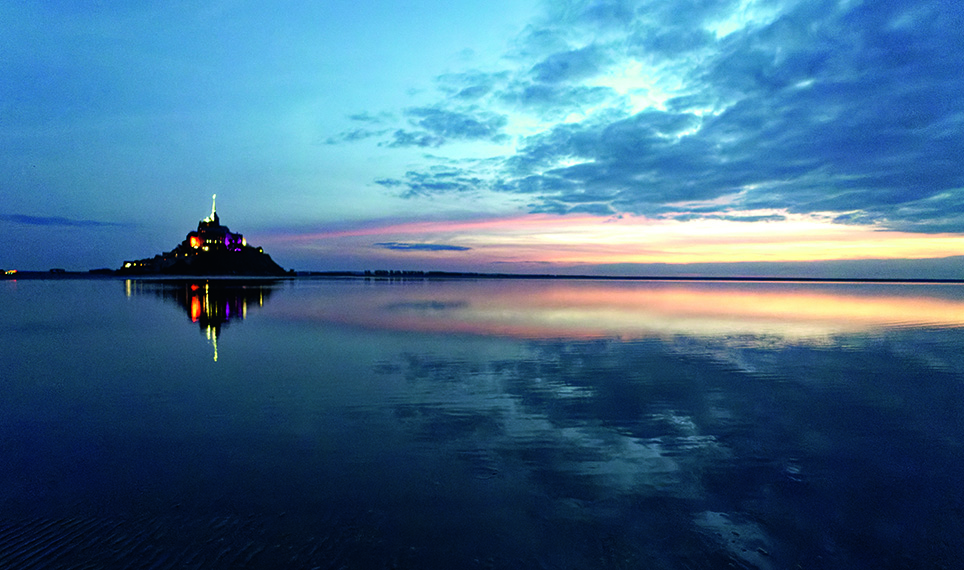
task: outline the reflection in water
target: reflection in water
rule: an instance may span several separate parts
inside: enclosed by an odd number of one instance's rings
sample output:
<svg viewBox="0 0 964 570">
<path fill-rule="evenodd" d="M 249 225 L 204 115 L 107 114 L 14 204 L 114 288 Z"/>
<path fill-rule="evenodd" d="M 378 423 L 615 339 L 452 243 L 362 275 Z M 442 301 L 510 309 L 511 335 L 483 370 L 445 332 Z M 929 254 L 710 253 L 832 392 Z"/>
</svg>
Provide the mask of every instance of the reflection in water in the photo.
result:
<svg viewBox="0 0 964 570">
<path fill-rule="evenodd" d="M 128 295 L 150 292 L 149 302 L 126 303 L 120 295 L 105 297 L 98 282 L 27 282 L 0 295 L 0 568 L 38 567 L 199 568 L 554 568 L 760 568 L 964 568 L 964 288 L 956 286 L 566 281 L 430 281 L 395 284 L 299 279 L 280 291 L 270 283 L 127 282 Z M 230 339 L 231 357 L 217 363 L 184 347 L 185 332 L 160 299 L 173 300 L 201 329 L 213 332 L 272 294 L 272 301 Z M 96 319 L 91 318 L 89 299 L 97 299 Z"/>
<path fill-rule="evenodd" d="M 232 320 L 242 320 L 246 318 L 249 305 L 253 307 L 262 307 L 279 282 L 272 280 L 129 280 L 125 280 L 125 292 L 128 297 L 143 293 L 150 293 L 166 300 L 177 302 L 188 314 L 192 322 L 197 323 L 202 332 L 211 343 L 213 348 L 213 360 L 218 361 L 218 341 L 222 326 L 226 326 Z"/>
<path fill-rule="evenodd" d="M 539 338 L 596 338 L 600 337 L 641 338 L 683 334 L 700 337 L 768 334 L 787 339 L 826 338 L 836 334 L 862 332 L 908 326 L 953 327 L 964 325 L 964 301 L 957 286 L 760 283 L 682 283 L 595 281 L 506 281 L 497 283 L 481 282 L 437 282 L 408 287 L 386 286 L 356 287 L 334 302 L 323 299 L 313 305 L 310 312 L 288 316 L 299 319 L 309 318 L 397 330 L 476 333 Z"/>
<path fill-rule="evenodd" d="M 532 494 L 515 497 L 524 513 L 497 523 L 522 542 L 551 545 L 538 567 L 793 568 L 919 568 L 964 560 L 962 455 L 964 292 L 960 287 L 903 287 L 577 283 L 442 284 L 365 290 L 361 298 L 378 299 L 368 311 L 363 302 L 333 306 L 316 297 L 313 317 L 384 329 L 470 334 L 435 334 L 437 346 L 388 358 L 378 368 L 386 386 L 405 385 L 386 400 L 395 402 L 395 419 L 436 456 L 463 467 L 476 482 L 459 481 L 465 498 L 524 480 Z M 487 352 L 473 347 L 507 339 L 521 337 L 522 354 Z M 540 523 L 566 530 L 540 533 Z M 461 349 L 454 338 L 474 345 Z M 608 541 L 596 551 L 593 540 Z"/>
</svg>

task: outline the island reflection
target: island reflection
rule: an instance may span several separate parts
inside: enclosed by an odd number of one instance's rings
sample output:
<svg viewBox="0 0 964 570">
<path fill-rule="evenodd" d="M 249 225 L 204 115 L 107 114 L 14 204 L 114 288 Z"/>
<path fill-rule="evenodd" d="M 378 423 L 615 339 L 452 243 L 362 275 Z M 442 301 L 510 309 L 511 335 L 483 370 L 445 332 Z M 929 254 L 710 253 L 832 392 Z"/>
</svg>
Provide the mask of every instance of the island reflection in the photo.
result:
<svg viewBox="0 0 964 570">
<path fill-rule="evenodd" d="M 212 344 L 214 361 L 218 361 L 218 348 L 217 343 L 223 326 L 227 326 L 233 320 L 242 320 L 246 318 L 249 307 L 262 307 L 274 292 L 279 284 L 277 280 L 219 280 L 191 279 L 189 280 L 125 280 L 125 294 L 129 297 L 142 294 L 149 294 L 177 304 L 187 313 L 191 321 L 198 324 L 201 331 Z"/>
</svg>

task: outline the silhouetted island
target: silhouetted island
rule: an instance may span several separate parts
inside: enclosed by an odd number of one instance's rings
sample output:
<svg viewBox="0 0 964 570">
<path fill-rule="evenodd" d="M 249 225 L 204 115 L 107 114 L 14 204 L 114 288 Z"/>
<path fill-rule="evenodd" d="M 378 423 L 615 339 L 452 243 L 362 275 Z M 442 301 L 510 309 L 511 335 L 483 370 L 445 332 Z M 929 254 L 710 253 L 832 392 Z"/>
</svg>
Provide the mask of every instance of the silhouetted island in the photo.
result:
<svg viewBox="0 0 964 570">
<path fill-rule="evenodd" d="M 230 232 L 229 228 L 221 225 L 213 202 L 211 216 L 201 220 L 196 231 L 189 232 L 184 241 L 171 251 L 148 258 L 130 261 L 126 261 L 116 273 L 128 275 L 150 275 L 154 274 L 200 276 L 230 275 L 263 276 L 286 275 L 285 270 L 271 259 L 260 247 L 248 246 L 242 234 Z"/>
</svg>

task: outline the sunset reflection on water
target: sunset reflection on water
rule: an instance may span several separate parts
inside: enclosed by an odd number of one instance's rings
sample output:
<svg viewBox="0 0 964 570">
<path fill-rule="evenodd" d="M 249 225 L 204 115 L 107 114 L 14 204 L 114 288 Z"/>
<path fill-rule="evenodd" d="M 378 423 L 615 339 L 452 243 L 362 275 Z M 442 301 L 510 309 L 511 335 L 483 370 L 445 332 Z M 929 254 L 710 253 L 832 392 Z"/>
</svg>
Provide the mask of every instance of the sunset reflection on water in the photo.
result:
<svg viewBox="0 0 964 570">
<path fill-rule="evenodd" d="M 392 330 L 514 336 L 540 338 L 588 338 L 599 337 L 640 338 L 671 335 L 714 336 L 764 334 L 799 339 L 911 326 L 938 327 L 964 326 L 964 290 L 957 286 L 862 284 L 810 284 L 745 282 L 737 283 L 578 281 L 534 281 L 498 283 L 442 281 L 400 285 L 376 282 L 338 296 L 338 304 L 316 300 L 306 312 L 286 316 Z"/>
<path fill-rule="evenodd" d="M 271 568 L 285 567 L 518 568 L 915 568 L 964 567 L 964 490 L 964 286 L 930 284 L 655 281 L 554 279 L 295 279 L 33 280 L 0 290 L 0 376 L 5 380 L 0 412 L 7 440 L 0 447 L 0 568 L 31 560 L 46 567 Z"/>
</svg>

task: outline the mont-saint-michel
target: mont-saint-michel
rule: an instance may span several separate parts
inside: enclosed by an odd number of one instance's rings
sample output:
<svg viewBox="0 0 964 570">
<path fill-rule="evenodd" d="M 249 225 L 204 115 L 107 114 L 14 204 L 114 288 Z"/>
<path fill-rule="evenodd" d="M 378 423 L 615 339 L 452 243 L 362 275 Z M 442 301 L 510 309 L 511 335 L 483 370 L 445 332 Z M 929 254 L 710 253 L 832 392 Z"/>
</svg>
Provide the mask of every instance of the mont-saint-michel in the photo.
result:
<svg viewBox="0 0 964 570">
<path fill-rule="evenodd" d="M 228 275 L 259 276 L 285 275 L 285 270 L 275 262 L 261 248 L 248 245 L 242 234 L 231 232 L 227 226 L 221 225 L 216 209 L 216 194 L 212 199 L 211 215 L 199 221 L 197 230 L 189 232 L 182 242 L 170 251 L 148 258 L 126 261 L 116 273 L 130 275 L 178 275 L 201 276 Z"/>
</svg>

